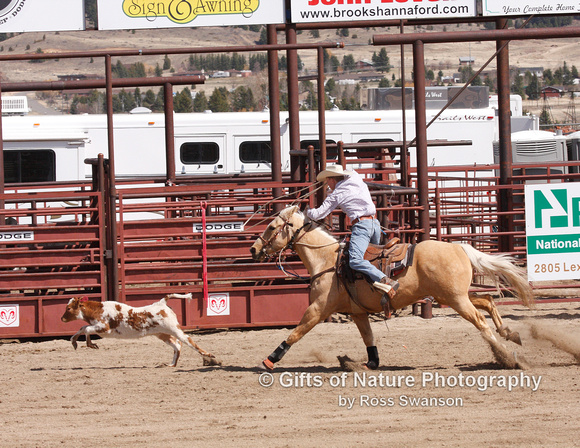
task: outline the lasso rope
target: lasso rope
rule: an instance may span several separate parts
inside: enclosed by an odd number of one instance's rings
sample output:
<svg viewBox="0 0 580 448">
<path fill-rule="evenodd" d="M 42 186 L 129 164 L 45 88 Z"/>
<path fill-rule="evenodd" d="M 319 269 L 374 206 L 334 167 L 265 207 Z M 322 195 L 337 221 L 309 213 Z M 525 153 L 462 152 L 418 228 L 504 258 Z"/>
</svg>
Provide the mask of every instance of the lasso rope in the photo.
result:
<svg viewBox="0 0 580 448">
<path fill-rule="evenodd" d="M 310 185 L 299 190 L 288 193 L 277 197 L 260 206 L 244 223 L 244 228 L 249 221 L 267 206 L 273 202 L 281 199 L 310 189 L 312 185 Z M 303 195 L 299 195 L 296 200 L 291 202 L 288 206 L 293 206 L 308 198 L 325 186 L 325 182 L 315 182 L 313 185 L 321 184 L 308 193 Z M 322 245 L 313 245 L 305 243 L 296 242 L 295 244 L 299 244 L 311 248 L 321 248 L 331 246 L 339 241 L 334 241 L 330 243 Z M 265 217 L 247 229 L 251 229 L 266 221 L 276 217 L 281 213 L 279 212 L 275 214 Z M 324 222 L 313 220 L 311 221 L 330 230 L 330 226 Z M 386 233 L 391 230 L 379 224 L 382 233 L 386 235 Z M 392 192 L 390 197 L 394 197 L 394 192 Z"/>
<path fill-rule="evenodd" d="M 311 185 L 310 185 L 299 190 L 288 193 L 277 197 L 260 206 L 244 223 L 244 228 L 249 221 L 257 214 L 267 206 L 273 202 L 295 194 L 300 193 L 311 188 Z M 325 185 L 322 182 L 321 185 L 314 189 L 313 191 L 301 196 L 299 195 L 297 199 L 290 204 L 290 206 L 294 205 L 305 199 L 309 198 L 313 194 Z M 249 226 L 249 230 L 253 228 L 267 220 L 271 219 L 279 215 L 279 212 L 271 216 L 265 217 L 250 227 Z"/>
</svg>

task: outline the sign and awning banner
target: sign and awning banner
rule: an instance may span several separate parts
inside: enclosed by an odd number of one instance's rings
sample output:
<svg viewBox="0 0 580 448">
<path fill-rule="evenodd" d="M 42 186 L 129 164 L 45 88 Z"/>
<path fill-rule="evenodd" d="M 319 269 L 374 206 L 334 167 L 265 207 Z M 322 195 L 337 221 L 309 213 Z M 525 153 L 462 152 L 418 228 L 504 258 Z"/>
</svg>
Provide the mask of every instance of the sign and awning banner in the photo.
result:
<svg viewBox="0 0 580 448">
<path fill-rule="evenodd" d="M 525 207 L 528 277 L 530 281 L 580 279 L 580 184 L 573 183 L 558 184 L 525 185 Z"/>
<path fill-rule="evenodd" d="M 284 23 L 284 0 L 97 0 L 98 10 L 98 28 L 102 30 L 131 29 L 214 26 L 245 25 L 275 24 Z"/>
<path fill-rule="evenodd" d="M 473 17 L 477 15 L 476 0 L 291 0 L 291 17 L 293 23 L 314 22 L 357 21 L 403 19 L 425 19 L 442 18 Z"/>
<path fill-rule="evenodd" d="M 526 15 L 547 14 L 575 14 L 580 13 L 580 2 L 577 0 L 560 0 L 556 1 L 540 0 L 521 0 L 517 1 L 509 0 L 482 0 L 482 12 L 484 16 Z"/>
<path fill-rule="evenodd" d="M 27 32 L 59 31 L 85 30 L 84 0 L 60 0 L 56 1 L 40 0 L 0 0 L 0 33 Z"/>
</svg>

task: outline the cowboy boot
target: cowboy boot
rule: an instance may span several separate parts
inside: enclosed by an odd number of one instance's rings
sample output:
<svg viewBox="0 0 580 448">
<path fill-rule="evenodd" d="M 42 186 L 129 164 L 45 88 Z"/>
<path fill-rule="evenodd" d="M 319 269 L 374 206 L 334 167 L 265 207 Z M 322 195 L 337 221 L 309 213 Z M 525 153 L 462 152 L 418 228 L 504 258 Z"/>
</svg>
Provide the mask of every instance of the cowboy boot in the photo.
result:
<svg viewBox="0 0 580 448">
<path fill-rule="evenodd" d="M 389 299 L 392 299 L 395 295 L 399 287 L 399 283 L 396 281 L 391 279 L 387 276 L 385 276 L 378 282 L 374 282 L 372 286 L 387 295 Z"/>
</svg>

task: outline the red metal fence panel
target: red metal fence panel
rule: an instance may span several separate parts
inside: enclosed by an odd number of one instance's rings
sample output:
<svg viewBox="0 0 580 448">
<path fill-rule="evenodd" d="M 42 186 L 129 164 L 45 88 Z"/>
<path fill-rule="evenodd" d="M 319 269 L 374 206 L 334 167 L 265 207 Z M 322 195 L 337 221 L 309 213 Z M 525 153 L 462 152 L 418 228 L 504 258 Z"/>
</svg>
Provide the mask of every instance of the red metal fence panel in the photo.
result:
<svg viewBox="0 0 580 448">
<path fill-rule="evenodd" d="M 107 265 L 118 270 L 118 286 L 120 300 L 134 306 L 150 304 L 170 292 L 192 293 L 192 300 L 171 299 L 170 304 L 186 329 L 296 325 L 308 305 L 308 275 L 302 263 L 293 255 L 256 264 L 251 260 L 249 248 L 274 215 L 273 190 L 281 188 L 285 194 L 304 185 L 267 182 L 249 184 L 242 181 L 210 185 L 204 183 L 170 186 L 149 184 L 146 188 L 128 185 L 120 191 L 115 209 L 119 219 L 117 238 L 118 260 L 112 260 L 104 226 L 105 209 L 102 192 L 89 192 L 77 185 L 66 192 L 39 189 L 2 195 L 7 205 L 0 215 L 16 219 L 18 225 L 0 225 L 0 338 L 70 335 L 83 323 L 61 323 L 60 318 L 69 299 L 74 296 L 85 295 L 94 300 L 107 300 Z M 468 242 L 487 252 L 498 252 L 497 236 L 509 234 L 516 241 L 514 254 L 525 264 L 525 240 L 523 190 L 524 174 L 513 187 L 498 187 L 492 167 L 432 168 L 430 184 L 432 239 Z M 415 242 L 418 234 L 412 171 L 409 187 L 387 191 L 377 182 L 376 169 L 360 170 L 373 181 L 372 193 L 388 235 Z M 515 229 L 510 233 L 498 228 L 497 196 L 500 188 L 512 188 L 515 199 L 511 213 Z M 206 224 L 213 228 L 206 232 L 207 252 L 204 256 L 202 234 L 200 229 L 202 201 L 206 203 Z M 330 221 L 338 238 L 349 232 L 347 225 L 338 213 Z M 210 301 L 228 298 L 228 307 L 211 308 L 205 298 L 206 292 Z M 557 176 L 544 176 L 543 181 L 562 182 Z M 290 195 L 277 201 L 282 205 L 295 199 Z M 207 271 L 207 291 L 204 290 L 204 264 Z M 476 279 L 477 284 L 484 285 L 484 279 Z M 549 285 L 535 285 L 539 290 Z"/>
</svg>

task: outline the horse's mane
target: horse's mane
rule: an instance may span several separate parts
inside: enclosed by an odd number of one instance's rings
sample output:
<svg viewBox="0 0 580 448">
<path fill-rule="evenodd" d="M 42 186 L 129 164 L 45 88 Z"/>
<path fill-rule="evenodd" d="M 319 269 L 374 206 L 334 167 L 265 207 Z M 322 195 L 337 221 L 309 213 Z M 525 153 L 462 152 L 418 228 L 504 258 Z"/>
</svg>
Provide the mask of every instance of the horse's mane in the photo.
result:
<svg viewBox="0 0 580 448">
<path fill-rule="evenodd" d="M 318 232 L 325 237 L 324 238 L 332 240 L 332 242 L 339 242 L 337 238 L 333 235 L 332 235 L 324 224 L 318 221 L 314 221 L 309 219 L 302 211 L 298 210 L 294 213 L 303 218 L 304 225 L 310 223 L 313 232 Z"/>
<path fill-rule="evenodd" d="M 289 206 L 280 212 L 279 215 L 284 218 L 288 220 L 293 215 L 295 215 L 302 219 L 303 225 L 311 223 L 311 228 L 308 232 L 315 232 L 330 243 L 334 242 L 339 243 L 338 239 L 329 232 L 324 224 L 318 221 L 314 221 L 309 219 L 297 206 Z"/>
</svg>

